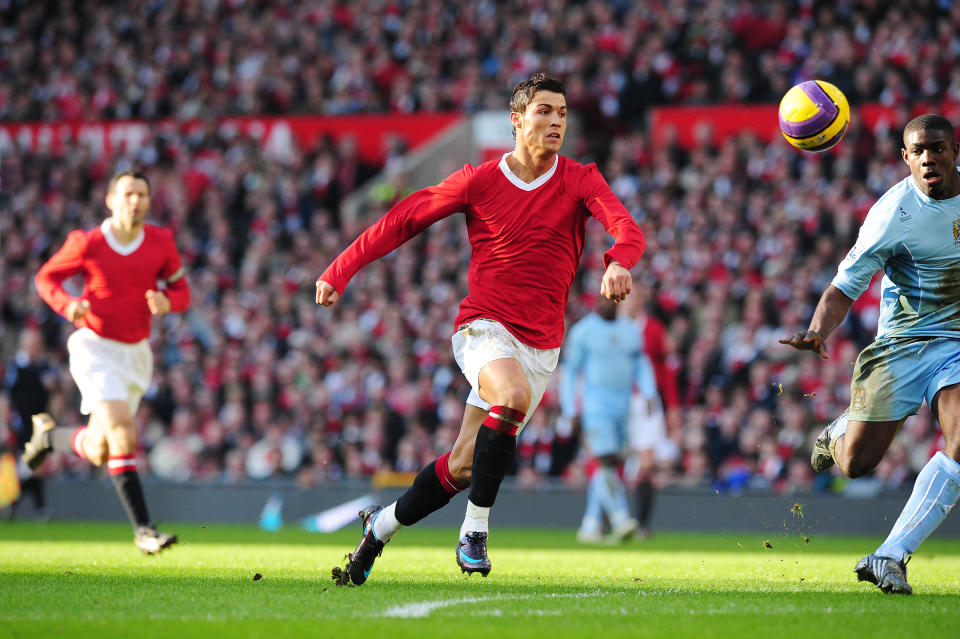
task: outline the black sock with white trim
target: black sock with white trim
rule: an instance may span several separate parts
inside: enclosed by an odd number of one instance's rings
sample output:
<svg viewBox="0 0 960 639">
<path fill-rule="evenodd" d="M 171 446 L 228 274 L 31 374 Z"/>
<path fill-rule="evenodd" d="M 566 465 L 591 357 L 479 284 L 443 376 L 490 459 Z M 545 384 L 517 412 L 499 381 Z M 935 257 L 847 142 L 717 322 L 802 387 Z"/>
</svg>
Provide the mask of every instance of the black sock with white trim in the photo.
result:
<svg viewBox="0 0 960 639">
<path fill-rule="evenodd" d="M 108 463 L 108 470 L 118 495 L 129 518 L 134 527 L 151 525 L 144 494 L 137 470 L 136 458 L 133 454 L 124 456 L 110 457 Z"/>
</svg>

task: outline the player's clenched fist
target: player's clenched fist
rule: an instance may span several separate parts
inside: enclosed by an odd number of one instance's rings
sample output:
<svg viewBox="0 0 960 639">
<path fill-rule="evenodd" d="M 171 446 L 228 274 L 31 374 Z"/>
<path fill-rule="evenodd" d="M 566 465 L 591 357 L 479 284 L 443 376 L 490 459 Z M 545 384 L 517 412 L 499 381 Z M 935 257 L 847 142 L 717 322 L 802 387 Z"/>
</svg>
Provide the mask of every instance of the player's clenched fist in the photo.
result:
<svg viewBox="0 0 960 639">
<path fill-rule="evenodd" d="M 316 303 L 325 306 L 331 306 L 336 303 L 339 297 L 339 293 L 327 282 L 319 279 L 316 283 Z"/>
<path fill-rule="evenodd" d="M 67 306 L 65 310 L 65 315 L 67 319 L 73 322 L 83 317 L 90 308 L 89 300 L 83 299 L 81 300 L 72 300 Z"/>
<path fill-rule="evenodd" d="M 631 275 L 629 271 L 618 263 L 611 263 L 607 268 L 602 278 L 600 294 L 617 303 L 624 300 L 631 291 L 632 283 Z"/>
<path fill-rule="evenodd" d="M 150 311 L 154 315 L 161 315 L 170 312 L 171 308 L 171 304 L 168 297 L 164 292 L 156 290 L 149 290 L 144 294 Z"/>
</svg>

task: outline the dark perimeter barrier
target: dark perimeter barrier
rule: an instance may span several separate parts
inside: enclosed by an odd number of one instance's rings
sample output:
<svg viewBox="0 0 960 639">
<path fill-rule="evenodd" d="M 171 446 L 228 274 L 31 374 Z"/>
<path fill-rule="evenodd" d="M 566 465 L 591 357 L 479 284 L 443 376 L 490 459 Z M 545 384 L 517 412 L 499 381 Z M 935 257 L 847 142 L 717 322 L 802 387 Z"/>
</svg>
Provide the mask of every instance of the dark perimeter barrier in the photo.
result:
<svg viewBox="0 0 960 639">
<path fill-rule="evenodd" d="M 866 498 L 829 494 L 782 494 L 748 491 L 737 495 L 719 494 L 707 488 L 669 487 L 658 493 L 652 524 L 655 531 L 703 531 L 774 534 L 788 532 L 885 536 L 909 497 L 909 491 L 882 492 Z M 287 481 L 247 483 L 232 485 L 197 483 L 171 483 L 145 480 L 145 489 L 153 518 L 158 522 L 257 523 L 267 500 L 276 495 L 282 498 L 281 516 L 286 527 L 299 525 L 304 518 L 369 494 L 374 502 L 389 504 L 404 491 L 399 487 L 375 488 L 366 482 L 352 482 L 306 488 Z M 579 524 L 585 503 L 585 493 L 554 483 L 530 491 L 505 482 L 491 516 L 492 526 L 568 528 L 572 530 Z M 57 520 L 126 520 L 111 483 L 107 479 L 56 480 L 47 482 L 50 515 Z M 458 527 L 462 520 L 467 497 L 459 495 L 450 505 L 425 519 L 420 525 Z M 960 517 L 948 517 L 933 535 L 940 537 L 960 537 Z M 37 516 L 29 502 L 18 507 L 17 518 L 30 519 Z M 861 489 L 847 492 L 875 492 Z"/>
</svg>

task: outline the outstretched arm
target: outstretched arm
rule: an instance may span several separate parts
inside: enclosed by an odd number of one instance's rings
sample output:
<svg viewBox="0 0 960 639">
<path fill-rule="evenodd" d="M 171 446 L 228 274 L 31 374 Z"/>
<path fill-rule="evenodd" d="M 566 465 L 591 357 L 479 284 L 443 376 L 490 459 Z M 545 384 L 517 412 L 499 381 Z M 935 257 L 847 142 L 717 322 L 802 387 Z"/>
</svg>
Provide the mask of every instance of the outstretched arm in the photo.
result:
<svg viewBox="0 0 960 639">
<path fill-rule="evenodd" d="M 590 165 L 584 175 L 581 185 L 584 204 L 594 218 L 598 220 L 615 241 L 613 246 L 604 253 L 604 263 L 607 269 L 615 262 L 628 271 L 633 268 L 642 256 L 646 246 L 645 236 L 630 213 L 613 193 L 595 165 Z"/>
<path fill-rule="evenodd" d="M 799 332 L 788 338 L 779 340 L 780 343 L 789 345 L 798 350 L 809 350 L 814 352 L 824 359 L 829 359 L 825 346 L 825 341 L 846 316 L 853 302 L 851 298 L 846 295 L 836 286 L 830 285 L 824 292 L 816 308 L 808 330 Z"/>
<path fill-rule="evenodd" d="M 329 307 L 335 303 L 354 274 L 367 264 L 389 253 L 437 221 L 464 209 L 469 178 L 476 169 L 468 165 L 437 185 L 419 190 L 397 204 L 372 226 L 368 228 L 336 258 L 332 264 L 316 279 L 316 302 Z"/>
</svg>

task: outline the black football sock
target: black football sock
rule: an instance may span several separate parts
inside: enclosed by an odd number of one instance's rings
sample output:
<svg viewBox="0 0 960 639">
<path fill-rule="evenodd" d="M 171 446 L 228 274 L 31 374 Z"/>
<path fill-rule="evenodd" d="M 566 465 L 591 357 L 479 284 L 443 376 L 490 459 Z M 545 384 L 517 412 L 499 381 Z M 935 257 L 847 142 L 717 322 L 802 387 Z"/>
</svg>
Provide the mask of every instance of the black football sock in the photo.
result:
<svg viewBox="0 0 960 639">
<path fill-rule="evenodd" d="M 469 499 L 475 506 L 488 508 L 493 506 L 503 479 L 511 468 L 516 450 L 517 438 L 516 434 L 525 417 L 523 412 L 503 406 L 493 406 L 479 429 L 475 443 L 470 494 Z"/>
<path fill-rule="evenodd" d="M 40 477 L 32 476 L 21 481 L 21 487 L 22 495 L 30 494 L 31 495 L 35 510 L 41 511 L 46 507 L 45 490 L 43 481 Z"/>
<path fill-rule="evenodd" d="M 450 474 L 448 466 L 449 452 L 426 465 L 417 475 L 411 487 L 397 500 L 395 514 L 397 521 L 404 526 L 410 526 L 449 503 L 453 496 L 463 490 L 466 486 L 459 485 Z"/>
<path fill-rule="evenodd" d="M 651 479 L 644 479 L 638 484 L 637 491 L 637 500 L 639 524 L 644 527 L 649 527 L 649 522 L 653 511 L 653 507 L 655 499 L 655 488 Z"/>
<path fill-rule="evenodd" d="M 151 525 L 144 494 L 137 470 L 135 455 L 126 455 L 117 457 L 110 457 L 108 470 L 118 495 L 129 518 L 134 527 Z"/>
</svg>

